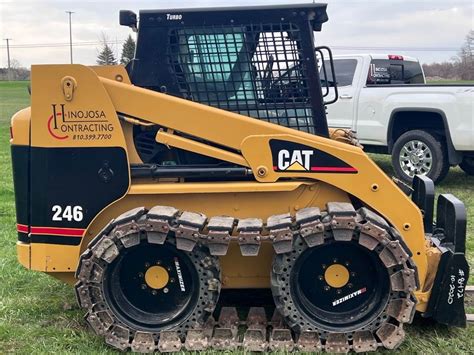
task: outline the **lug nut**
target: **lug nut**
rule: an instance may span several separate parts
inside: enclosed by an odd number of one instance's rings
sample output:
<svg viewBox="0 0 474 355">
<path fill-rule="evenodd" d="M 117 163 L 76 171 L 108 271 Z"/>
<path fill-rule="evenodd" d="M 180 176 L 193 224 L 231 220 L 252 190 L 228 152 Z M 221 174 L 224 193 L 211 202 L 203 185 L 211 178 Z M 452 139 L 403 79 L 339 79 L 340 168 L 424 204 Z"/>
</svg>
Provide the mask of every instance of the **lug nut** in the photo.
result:
<svg viewBox="0 0 474 355">
<path fill-rule="evenodd" d="M 148 287 L 144 284 L 142 284 L 141 287 L 142 290 L 144 290 Z"/>
<path fill-rule="evenodd" d="M 325 291 L 329 291 L 330 289 L 330 287 L 329 286 L 325 286 L 324 289 Z"/>
<path fill-rule="evenodd" d="M 169 292 L 169 289 L 168 288 L 164 288 L 163 291 L 165 294 Z"/>
<path fill-rule="evenodd" d="M 152 295 L 156 296 L 157 294 L 157 292 L 158 291 L 154 290 L 150 293 L 152 293 Z"/>
</svg>

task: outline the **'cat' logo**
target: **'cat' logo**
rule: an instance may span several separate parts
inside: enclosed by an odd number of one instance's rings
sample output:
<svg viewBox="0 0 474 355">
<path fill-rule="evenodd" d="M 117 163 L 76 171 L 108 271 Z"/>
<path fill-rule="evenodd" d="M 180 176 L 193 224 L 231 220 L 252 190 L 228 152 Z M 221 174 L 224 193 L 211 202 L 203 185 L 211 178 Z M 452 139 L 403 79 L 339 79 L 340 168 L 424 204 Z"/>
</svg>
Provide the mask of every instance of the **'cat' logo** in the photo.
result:
<svg viewBox="0 0 474 355">
<path fill-rule="evenodd" d="M 291 151 L 283 149 L 278 152 L 278 170 L 283 171 L 311 171 L 311 158 L 315 152 L 312 150 L 295 150 Z"/>
</svg>

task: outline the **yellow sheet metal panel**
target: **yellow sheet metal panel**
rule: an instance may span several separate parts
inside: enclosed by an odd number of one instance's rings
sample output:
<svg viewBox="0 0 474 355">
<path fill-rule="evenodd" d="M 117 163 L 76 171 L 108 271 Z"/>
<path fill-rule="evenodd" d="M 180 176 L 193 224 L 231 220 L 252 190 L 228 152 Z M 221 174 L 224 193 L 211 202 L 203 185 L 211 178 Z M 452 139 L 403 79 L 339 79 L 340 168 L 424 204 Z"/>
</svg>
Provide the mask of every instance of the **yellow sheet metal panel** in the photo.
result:
<svg viewBox="0 0 474 355">
<path fill-rule="evenodd" d="M 299 178 L 304 174 L 307 178 L 320 180 L 354 196 L 385 218 L 396 227 L 413 254 L 413 258 L 417 266 L 422 290 L 427 272 L 427 259 L 425 251 L 425 239 L 422 215 L 418 208 L 370 158 L 360 149 L 341 143 L 337 145 L 328 141 L 310 140 L 291 135 L 261 135 L 259 136 L 251 136 L 245 139 L 242 146 L 242 151 L 245 158 L 250 164 L 253 171 L 265 170 L 265 174 L 256 178 L 261 182 L 272 183 L 281 178 Z M 276 139 L 293 142 L 326 152 L 336 157 L 357 170 L 357 174 L 314 173 L 310 172 L 293 171 L 279 172 L 273 170 L 273 158 L 270 148 L 271 139 Z"/>
<path fill-rule="evenodd" d="M 97 75 L 108 79 L 113 80 L 127 84 L 131 85 L 131 81 L 125 68 L 123 65 L 108 65 L 104 66 L 89 66 Z"/>
<path fill-rule="evenodd" d="M 33 270 L 47 272 L 74 272 L 76 271 L 79 258 L 79 246 L 49 244 L 37 243 L 30 244 L 31 252 L 31 269 Z"/>
<path fill-rule="evenodd" d="M 29 269 L 31 268 L 30 261 L 30 244 L 25 243 L 18 241 L 17 241 L 16 245 L 17 253 L 18 262 L 26 268 Z"/>
<path fill-rule="evenodd" d="M 37 147 L 126 147 L 124 135 L 113 104 L 95 72 L 86 66 L 78 65 L 33 65 L 31 74 L 32 80 L 31 145 Z"/>
<path fill-rule="evenodd" d="M 14 114 L 11 120 L 11 133 L 12 137 L 10 140 L 11 145 L 30 145 L 30 126 L 31 108 L 29 107 L 21 110 Z"/>
</svg>

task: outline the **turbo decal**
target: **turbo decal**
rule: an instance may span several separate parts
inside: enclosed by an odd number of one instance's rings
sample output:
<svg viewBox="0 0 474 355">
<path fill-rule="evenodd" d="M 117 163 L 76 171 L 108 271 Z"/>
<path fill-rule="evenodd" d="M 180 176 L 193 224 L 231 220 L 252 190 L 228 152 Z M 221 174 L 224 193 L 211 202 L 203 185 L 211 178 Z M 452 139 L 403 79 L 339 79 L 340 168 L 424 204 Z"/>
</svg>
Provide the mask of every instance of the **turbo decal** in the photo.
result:
<svg viewBox="0 0 474 355">
<path fill-rule="evenodd" d="M 273 159 L 273 170 L 276 172 L 297 172 L 320 173 L 357 173 L 357 169 L 349 165 L 340 159 L 325 152 L 300 144 L 292 142 L 280 140 L 270 140 L 270 147 Z"/>
<path fill-rule="evenodd" d="M 112 124 L 108 122 L 105 112 L 102 110 L 89 109 L 85 110 L 68 110 L 65 108 L 65 104 L 52 104 L 52 113 L 47 122 L 47 128 L 50 135 L 57 140 L 64 140 L 71 138 L 74 140 L 82 140 L 86 139 L 90 140 L 97 139 L 110 139 L 114 128 Z"/>
<path fill-rule="evenodd" d="M 336 306 L 351 299 L 360 295 L 366 292 L 366 288 L 362 288 L 352 293 L 334 301 L 332 303 L 333 306 Z"/>
</svg>

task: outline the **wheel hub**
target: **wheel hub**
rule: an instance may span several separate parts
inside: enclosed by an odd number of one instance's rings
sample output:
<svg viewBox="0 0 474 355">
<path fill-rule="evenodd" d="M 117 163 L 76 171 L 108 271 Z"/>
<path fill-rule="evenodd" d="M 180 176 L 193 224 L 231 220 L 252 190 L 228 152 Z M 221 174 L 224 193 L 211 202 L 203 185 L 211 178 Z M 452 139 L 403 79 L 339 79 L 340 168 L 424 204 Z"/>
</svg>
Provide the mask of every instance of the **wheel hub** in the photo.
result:
<svg viewBox="0 0 474 355">
<path fill-rule="evenodd" d="M 168 283 L 170 278 L 169 277 L 169 273 L 164 267 L 157 265 L 149 267 L 145 274 L 145 281 L 148 286 L 154 289 L 163 289 Z"/>
<path fill-rule="evenodd" d="M 324 275 L 324 279 L 329 286 L 335 288 L 340 288 L 345 286 L 348 284 L 350 276 L 349 270 L 343 265 L 339 264 L 333 264 L 327 268 Z"/>
<path fill-rule="evenodd" d="M 426 175 L 430 172 L 432 165 L 432 153 L 430 149 L 423 141 L 413 140 L 406 143 L 402 148 L 399 155 L 399 163 L 404 173 L 411 177 L 418 175 Z"/>
</svg>

